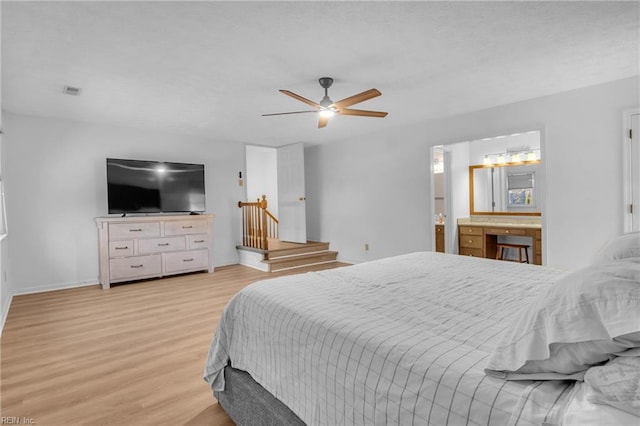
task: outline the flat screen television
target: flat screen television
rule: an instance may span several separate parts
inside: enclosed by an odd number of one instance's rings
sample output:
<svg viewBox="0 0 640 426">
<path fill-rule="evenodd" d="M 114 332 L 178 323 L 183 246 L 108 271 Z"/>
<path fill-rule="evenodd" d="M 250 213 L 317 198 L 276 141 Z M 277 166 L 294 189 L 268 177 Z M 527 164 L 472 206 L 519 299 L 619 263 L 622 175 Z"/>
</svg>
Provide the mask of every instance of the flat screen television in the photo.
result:
<svg viewBox="0 0 640 426">
<path fill-rule="evenodd" d="M 204 165 L 197 164 L 106 158 L 107 180 L 108 208 L 109 214 L 146 213 L 176 213 L 180 212 L 201 213 L 205 211 L 205 196 Z"/>
</svg>

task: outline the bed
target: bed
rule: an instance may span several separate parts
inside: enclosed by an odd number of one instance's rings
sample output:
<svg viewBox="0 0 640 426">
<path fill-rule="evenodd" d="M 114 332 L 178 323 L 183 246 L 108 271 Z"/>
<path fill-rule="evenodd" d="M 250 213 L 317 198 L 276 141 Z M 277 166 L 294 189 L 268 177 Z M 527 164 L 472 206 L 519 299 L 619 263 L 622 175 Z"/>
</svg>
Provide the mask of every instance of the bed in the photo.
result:
<svg viewBox="0 0 640 426">
<path fill-rule="evenodd" d="M 557 341 L 541 345 L 539 335 L 521 331 L 537 326 L 551 310 L 539 300 L 564 300 L 554 292 L 561 282 L 576 282 L 575 274 L 538 266 L 428 252 L 418 252 L 330 270 L 270 279 L 255 283 L 235 295 L 224 310 L 206 360 L 204 375 L 219 402 L 237 424 L 344 425 L 561 425 L 586 406 L 577 404 L 577 395 L 587 403 L 595 403 L 587 395 L 585 373 L 592 366 L 608 366 L 608 361 L 624 353 L 634 355 L 640 344 L 640 257 L 614 261 L 625 265 L 622 275 L 624 307 L 616 306 L 619 315 L 597 333 L 608 333 L 600 354 L 585 361 L 588 369 L 576 372 L 564 367 L 550 369 L 544 357 L 571 354 L 575 340 L 558 349 Z M 638 424 L 634 394 L 616 387 L 623 404 L 599 405 L 620 424 Z M 534 352 L 533 361 L 513 359 L 527 355 L 527 350 Z M 639 357 L 629 356 L 622 359 L 636 361 Z M 600 334 L 591 340 L 602 343 Z"/>
</svg>

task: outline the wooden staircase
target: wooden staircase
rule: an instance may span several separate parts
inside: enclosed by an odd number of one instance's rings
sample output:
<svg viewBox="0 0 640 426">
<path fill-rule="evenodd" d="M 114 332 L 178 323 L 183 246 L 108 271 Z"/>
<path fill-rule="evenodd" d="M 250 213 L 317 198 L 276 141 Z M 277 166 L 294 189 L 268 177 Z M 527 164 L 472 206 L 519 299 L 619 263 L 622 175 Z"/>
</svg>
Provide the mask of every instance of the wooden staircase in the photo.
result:
<svg viewBox="0 0 640 426">
<path fill-rule="evenodd" d="M 268 264 L 268 271 L 272 272 L 313 265 L 336 262 L 338 252 L 329 250 L 329 242 L 315 242 L 309 241 L 305 244 L 292 243 L 275 240 L 269 240 L 269 248 L 264 255 L 263 263 Z"/>
<path fill-rule="evenodd" d="M 305 244 L 299 243 L 284 242 L 274 239 L 269 239 L 267 250 L 243 246 L 236 246 L 241 254 L 241 264 L 269 272 L 273 272 L 316 265 L 332 263 L 337 262 L 337 258 L 338 252 L 329 250 L 329 242 L 317 242 L 309 241 Z M 242 261 L 250 257 L 249 261 Z"/>
<path fill-rule="evenodd" d="M 243 226 L 242 245 L 237 246 L 240 256 L 240 264 L 248 266 L 265 271 L 272 272 L 336 262 L 338 252 L 330 251 L 328 242 L 318 242 L 296 243 L 280 241 L 278 237 L 278 220 L 267 209 L 267 203 L 266 196 L 262 195 L 262 200 L 259 199 L 255 202 L 239 202 L 238 207 L 242 209 L 242 222 Z"/>
</svg>

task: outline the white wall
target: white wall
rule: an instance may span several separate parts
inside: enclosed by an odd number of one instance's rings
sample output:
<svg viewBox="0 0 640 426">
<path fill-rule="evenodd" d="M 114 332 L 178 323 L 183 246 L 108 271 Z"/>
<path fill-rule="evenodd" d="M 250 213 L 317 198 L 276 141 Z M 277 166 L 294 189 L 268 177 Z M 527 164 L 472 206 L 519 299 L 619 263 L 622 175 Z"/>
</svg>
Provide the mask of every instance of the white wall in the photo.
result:
<svg viewBox="0 0 640 426">
<path fill-rule="evenodd" d="M 430 213 L 428 146 L 508 134 L 531 129 L 542 129 L 543 147 L 543 165 L 546 169 L 546 178 L 543 255 L 548 265 L 563 268 L 583 266 L 609 238 L 622 233 L 622 111 L 638 104 L 639 78 L 635 77 L 564 93 L 447 118 L 427 121 L 411 127 L 391 129 L 387 132 L 308 148 L 305 153 L 307 170 L 307 197 L 309 206 L 308 229 L 310 238 L 331 242 L 332 248 L 340 250 L 340 258 L 349 261 L 360 261 L 428 248 L 433 235 Z M 364 253 L 363 243 L 368 240 L 371 244 L 371 252 Z"/>
<path fill-rule="evenodd" d="M 246 180 L 247 200 L 252 202 L 262 198 L 262 194 L 267 196 L 268 209 L 277 219 L 278 215 L 277 165 L 277 150 L 273 148 L 247 145 L 246 148 Z"/>
<path fill-rule="evenodd" d="M 431 232 L 427 229 L 433 222 L 430 211 L 429 168 L 430 153 L 423 141 L 424 135 L 407 136 L 402 130 L 381 135 L 307 148 L 305 152 L 305 162 L 307 194 L 307 232 L 309 240 L 328 241 L 332 250 L 338 250 L 341 261 L 358 262 L 418 250 L 428 250 L 431 246 Z M 369 252 L 365 251 L 365 243 L 369 243 Z"/>
<path fill-rule="evenodd" d="M 3 118 L 7 215 L 11 233 L 7 238 L 8 257 L 6 266 L 11 291 L 16 294 L 98 282 L 97 230 L 94 219 L 107 214 L 106 173 L 105 159 L 109 157 L 146 159 L 205 164 L 206 205 L 207 213 L 214 213 L 214 264 L 219 265 L 238 263 L 236 247 L 239 239 L 239 217 L 237 202 L 244 198 L 244 189 L 238 185 L 238 171 L 244 169 L 244 145 L 232 142 L 216 141 L 200 138 L 81 123 L 76 122 L 5 114 Z"/>
<path fill-rule="evenodd" d="M 0 333 L 1 335 L 8 312 L 11 299 L 11 292 L 8 281 L 5 277 L 6 262 L 7 256 L 6 243 L 6 239 L 3 239 L 0 243 Z M 4 157 L 4 144 L 2 141 L 2 136 L 0 136 L 0 178 L 4 179 L 2 164 L 5 162 Z M 0 114 L 0 130 L 3 130 L 3 125 L 2 114 Z M 2 107 L 1 84 L 0 85 L 0 111 L 2 111 Z M 0 65 L 0 81 L 2 81 L 1 70 L 2 67 Z M 0 23 L 1 21 L 1 8 L 0 6 Z M 1 44 L 1 30 L 0 32 L 0 46 Z"/>
<path fill-rule="evenodd" d="M 2 332 L 11 301 L 12 293 L 10 289 L 6 273 L 7 251 L 6 247 L 8 239 L 4 238 L 0 242 L 0 334 Z M 4 181 L 4 169 L 3 165 L 5 161 L 4 158 L 4 146 L 3 135 L 0 135 L 0 180 Z M 0 186 L 0 209 L 3 208 L 1 196 L 2 186 Z M 2 129 L 2 120 L 0 116 L 0 129 Z"/>
</svg>

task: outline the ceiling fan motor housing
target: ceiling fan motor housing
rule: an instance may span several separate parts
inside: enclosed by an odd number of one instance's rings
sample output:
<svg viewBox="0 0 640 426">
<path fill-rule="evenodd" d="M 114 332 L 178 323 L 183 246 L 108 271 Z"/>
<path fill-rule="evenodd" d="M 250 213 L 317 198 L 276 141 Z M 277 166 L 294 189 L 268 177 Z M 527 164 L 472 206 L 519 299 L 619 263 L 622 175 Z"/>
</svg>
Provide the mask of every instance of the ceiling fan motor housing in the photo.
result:
<svg viewBox="0 0 640 426">
<path fill-rule="evenodd" d="M 327 89 L 332 86 L 334 80 L 332 79 L 334 78 L 326 77 L 321 77 L 320 79 L 319 77 L 319 82 L 322 88 Z"/>
<path fill-rule="evenodd" d="M 323 107 L 326 108 L 330 107 L 333 103 L 333 101 L 326 95 L 325 95 L 319 104 Z"/>
</svg>

